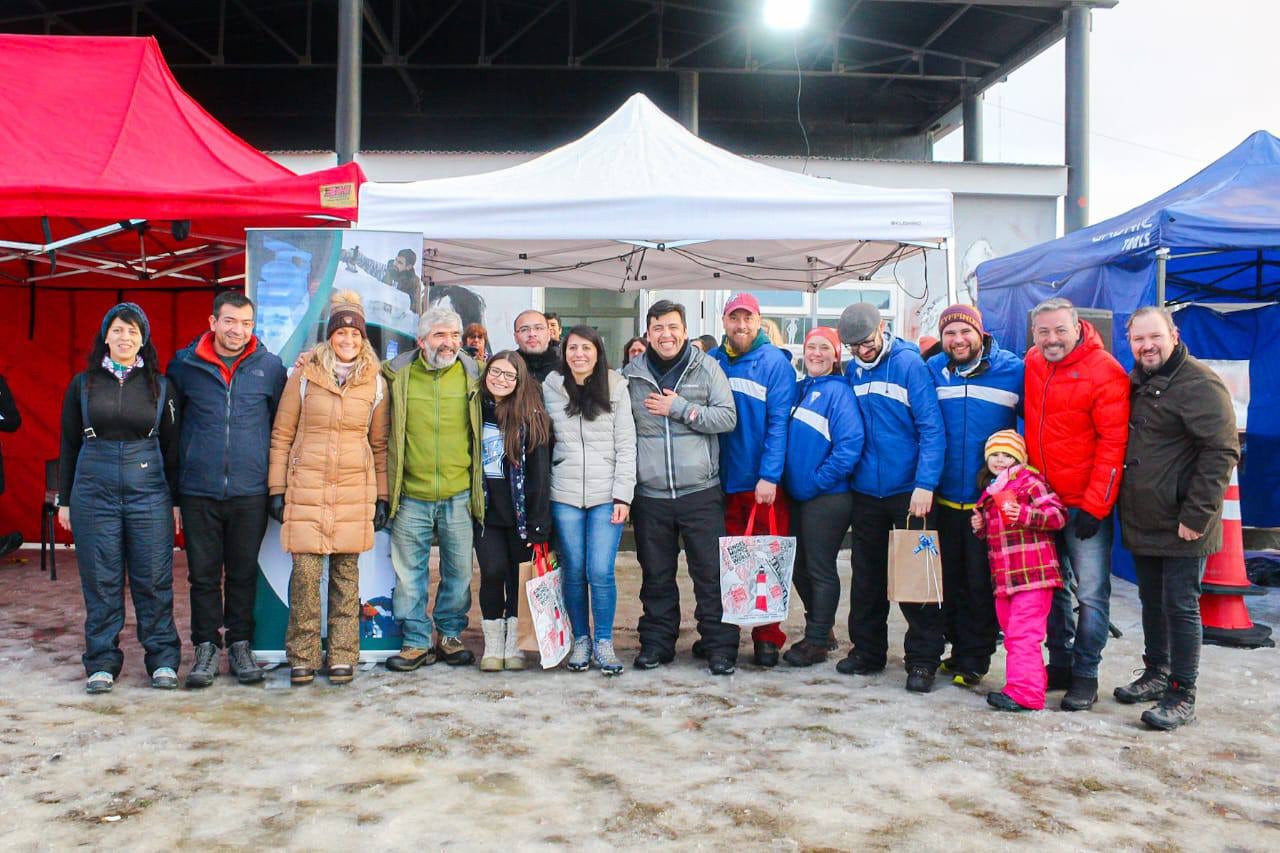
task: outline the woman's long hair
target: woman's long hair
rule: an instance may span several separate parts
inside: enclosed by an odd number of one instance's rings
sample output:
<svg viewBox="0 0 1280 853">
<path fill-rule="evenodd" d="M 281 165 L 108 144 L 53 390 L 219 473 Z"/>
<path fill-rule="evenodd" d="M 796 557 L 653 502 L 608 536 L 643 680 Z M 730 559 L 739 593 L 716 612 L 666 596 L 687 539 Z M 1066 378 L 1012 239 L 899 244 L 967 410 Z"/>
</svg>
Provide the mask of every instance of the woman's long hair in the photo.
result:
<svg viewBox="0 0 1280 853">
<path fill-rule="evenodd" d="M 586 421 L 591 421 L 600 415 L 612 411 L 609 386 L 608 367 L 603 341 L 597 330 L 589 325 L 576 325 L 563 336 L 559 371 L 564 380 L 565 390 L 569 401 L 565 411 L 571 417 L 581 414 Z M 597 355 L 596 366 L 581 386 L 574 377 L 567 360 L 568 345 L 570 337 L 578 337 L 593 345 Z"/>
<path fill-rule="evenodd" d="M 647 348 L 647 343 L 643 337 L 636 336 L 627 341 L 623 348 L 623 352 L 622 365 L 625 366 L 630 363 L 631 358 L 630 351 L 634 343 L 638 342 L 642 344 Z"/>
<path fill-rule="evenodd" d="M 142 370 L 146 377 L 153 401 L 157 400 L 160 392 L 157 378 L 160 373 L 159 357 L 152 340 L 148 337 L 140 349 L 139 356 L 143 361 Z M 88 370 L 85 376 L 86 388 L 91 390 L 93 378 L 96 373 L 96 368 L 100 368 L 104 357 L 110 353 L 104 335 L 98 335 L 90 351 L 87 361 Z M 112 320 L 123 320 L 137 328 L 141 334 L 144 327 L 143 319 L 134 309 L 122 308 Z"/>
<path fill-rule="evenodd" d="M 524 451 L 551 443 L 551 425 L 544 406 L 540 389 L 532 377 L 523 358 L 515 350 L 504 350 L 493 355 L 489 360 L 481 377 L 481 393 L 486 398 L 494 401 L 498 427 L 503 436 L 505 454 L 511 463 L 518 464 Z M 489 373 L 499 361 L 507 361 L 517 373 L 516 385 L 512 393 L 501 399 L 494 398 L 488 387 L 487 381 Z M 525 443 L 523 449 L 521 445 L 522 436 Z"/>
</svg>

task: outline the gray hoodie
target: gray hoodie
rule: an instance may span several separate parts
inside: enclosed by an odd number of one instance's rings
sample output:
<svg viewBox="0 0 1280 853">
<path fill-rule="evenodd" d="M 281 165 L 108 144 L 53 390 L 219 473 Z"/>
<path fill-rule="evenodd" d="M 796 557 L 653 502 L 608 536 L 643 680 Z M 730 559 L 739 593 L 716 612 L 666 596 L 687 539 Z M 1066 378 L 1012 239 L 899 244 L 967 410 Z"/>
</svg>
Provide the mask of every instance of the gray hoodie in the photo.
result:
<svg viewBox="0 0 1280 853">
<path fill-rule="evenodd" d="M 643 406 L 649 394 L 662 393 L 650 369 L 647 352 L 623 367 L 623 375 L 627 378 L 637 435 L 637 496 L 672 499 L 720 485 L 718 434 L 733 431 L 737 422 L 737 414 L 728 380 L 717 362 L 695 347 L 691 347 L 690 359 L 675 386 L 676 396 L 669 418 L 651 414 Z"/>
</svg>

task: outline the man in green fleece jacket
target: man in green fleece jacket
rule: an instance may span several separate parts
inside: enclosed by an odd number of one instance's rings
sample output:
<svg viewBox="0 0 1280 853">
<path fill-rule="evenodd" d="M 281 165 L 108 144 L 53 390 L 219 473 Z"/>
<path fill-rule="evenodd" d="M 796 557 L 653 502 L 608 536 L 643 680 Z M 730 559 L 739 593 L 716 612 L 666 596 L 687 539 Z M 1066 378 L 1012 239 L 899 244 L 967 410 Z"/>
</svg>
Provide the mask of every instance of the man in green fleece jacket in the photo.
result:
<svg viewBox="0 0 1280 853">
<path fill-rule="evenodd" d="M 409 672 L 440 659 L 453 666 L 469 664 L 475 659 L 459 638 L 466 627 L 471 600 L 470 590 L 473 519 L 483 524 L 482 468 L 480 463 L 481 421 L 478 364 L 461 349 L 462 321 L 455 311 L 435 306 L 422 315 L 418 329 L 418 348 L 383 364 L 392 402 L 392 422 L 388 456 L 393 571 L 397 578 L 391 606 L 403 633 L 401 652 L 387 660 L 388 669 Z M 440 543 L 440 577 L 434 610 L 428 615 L 429 559 L 433 539 Z M 432 645 L 433 619 L 440 643 Z"/>
</svg>

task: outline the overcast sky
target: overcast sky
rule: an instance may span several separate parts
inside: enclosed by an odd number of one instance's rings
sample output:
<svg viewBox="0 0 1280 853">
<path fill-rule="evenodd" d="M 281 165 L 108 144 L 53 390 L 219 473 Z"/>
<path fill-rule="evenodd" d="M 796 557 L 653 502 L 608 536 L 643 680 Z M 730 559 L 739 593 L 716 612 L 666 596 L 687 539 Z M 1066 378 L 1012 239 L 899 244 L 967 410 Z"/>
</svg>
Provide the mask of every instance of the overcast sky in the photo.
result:
<svg viewBox="0 0 1280 853">
<path fill-rule="evenodd" d="M 1116 215 L 1181 182 L 1261 128 L 1280 136 L 1280 99 L 1273 90 L 1280 64 L 1280 3 L 1269 0 L 1122 0 L 1115 8 L 1094 11 L 1091 45 L 1091 224 Z M 1064 50 L 1061 42 L 988 91 L 984 103 L 984 158 L 995 162 L 1062 163 Z M 935 160 L 962 160 L 962 132 L 954 132 L 935 146 Z"/>
</svg>

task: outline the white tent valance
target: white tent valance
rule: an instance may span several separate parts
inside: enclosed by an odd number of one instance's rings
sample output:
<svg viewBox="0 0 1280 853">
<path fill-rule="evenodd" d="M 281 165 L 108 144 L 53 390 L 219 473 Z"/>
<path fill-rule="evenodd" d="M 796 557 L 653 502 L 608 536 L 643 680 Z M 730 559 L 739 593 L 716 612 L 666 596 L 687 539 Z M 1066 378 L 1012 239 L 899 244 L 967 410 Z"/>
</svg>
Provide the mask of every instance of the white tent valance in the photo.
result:
<svg viewBox="0 0 1280 853">
<path fill-rule="evenodd" d="M 478 175 L 405 183 L 366 182 L 360 190 L 359 227 L 424 232 L 428 252 L 423 264 L 435 284 L 497 284 L 624 289 L 774 289 L 813 290 L 851 278 L 868 277 L 885 265 L 930 246 L 940 247 L 953 236 L 952 195 L 948 190 L 874 188 L 801 175 L 747 160 L 697 138 L 638 93 L 605 121 L 582 138 L 518 166 Z"/>
</svg>

